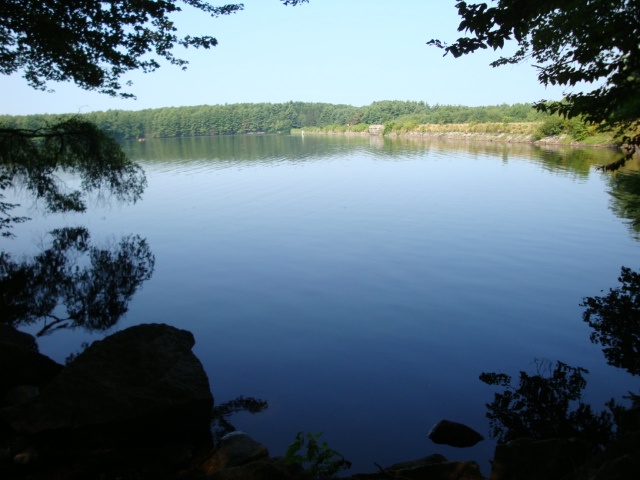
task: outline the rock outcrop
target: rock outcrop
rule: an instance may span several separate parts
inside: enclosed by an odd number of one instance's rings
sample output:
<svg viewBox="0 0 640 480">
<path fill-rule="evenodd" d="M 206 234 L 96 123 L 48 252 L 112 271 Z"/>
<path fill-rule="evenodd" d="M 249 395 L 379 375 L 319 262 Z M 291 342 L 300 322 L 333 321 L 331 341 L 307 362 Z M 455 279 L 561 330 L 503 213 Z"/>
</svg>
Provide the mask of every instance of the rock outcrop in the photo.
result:
<svg viewBox="0 0 640 480">
<path fill-rule="evenodd" d="M 62 370 L 62 366 L 44 355 L 40 354 L 37 350 L 37 345 L 34 337 L 26 333 L 18 331 L 12 326 L 0 324 L 0 397 L 4 397 L 6 393 L 17 387 L 28 386 L 41 388 L 45 385 Z"/>
<path fill-rule="evenodd" d="M 38 396 L 26 402 L 0 410 L 0 415 L 19 435 L 31 435 L 61 431 L 81 434 L 82 441 L 93 440 L 133 440 L 143 438 L 156 442 L 168 439 L 173 441 L 203 432 L 203 426 L 208 430 L 208 421 L 213 402 L 208 380 L 202 365 L 191 350 L 195 342 L 192 333 L 166 325 L 144 324 L 123 330 L 92 344 L 49 383 Z"/>
</svg>

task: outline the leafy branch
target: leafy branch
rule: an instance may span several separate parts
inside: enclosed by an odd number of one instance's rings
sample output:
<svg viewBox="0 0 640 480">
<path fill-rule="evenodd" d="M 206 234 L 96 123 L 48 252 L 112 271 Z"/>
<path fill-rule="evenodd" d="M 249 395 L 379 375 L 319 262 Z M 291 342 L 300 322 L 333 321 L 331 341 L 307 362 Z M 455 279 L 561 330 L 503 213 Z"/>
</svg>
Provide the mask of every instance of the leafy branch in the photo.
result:
<svg viewBox="0 0 640 480">
<path fill-rule="evenodd" d="M 324 479 L 331 478 L 340 471 L 349 469 L 351 466 L 351 462 L 345 459 L 343 455 L 329 447 L 326 441 L 319 442 L 322 432 L 314 434 L 307 432 L 298 432 L 295 440 L 289 447 L 284 457 L 286 463 L 290 464 L 294 463 L 300 465 L 313 476 L 314 479 Z"/>
</svg>

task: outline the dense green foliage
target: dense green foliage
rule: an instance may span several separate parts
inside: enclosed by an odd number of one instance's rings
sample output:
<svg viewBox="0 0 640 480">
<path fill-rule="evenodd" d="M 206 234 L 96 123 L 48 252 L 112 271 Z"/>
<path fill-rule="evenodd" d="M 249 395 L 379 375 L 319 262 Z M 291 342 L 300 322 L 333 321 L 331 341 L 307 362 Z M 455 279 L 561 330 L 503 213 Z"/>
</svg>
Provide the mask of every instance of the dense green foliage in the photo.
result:
<svg viewBox="0 0 640 480">
<path fill-rule="evenodd" d="M 508 41 L 516 41 L 518 48 L 512 56 L 498 58 L 490 65 L 497 66 L 519 63 L 529 58 L 534 61 L 540 83 L 547 85 L 559 85 L 574 89 L 565 93 L 565 98 L 559 101 L 539 101 L 535 107 L 541 111 L 556 112 L 567 118 L 579 117 L 589 123 L 615 130 L 630 147 L 629 155 L 611 168 L 619 168 L 640 144 L 640 101 L 638 95 L 640 84 L 640 51 L 637 40 L 640 33 L 640 0 L 542 0 L 534 2 L 527 0 L 494 0 L 490 6 L 486 3 L 470 4 L 461 0 L 456 3 L 461 21 L 457 30 L 467 34 L 449 45 L 438 40 L 428 42 L 457 57 L 483 49 L 502 49 Z"/>
<path fill-rule="evenodd" d="M 112 110 L 85 114 L 80 116 L 84 120 L 95 123 L 99 128 L 120 140 L 142 138 L 183 137 L 262 132 L 269 133 L 288 132 L 293 128 L 380 124 L 395 122 L 399 125 L 438 124 L 476 122 L 514 122 L 541 121 L 546 116 L 534 111 L 529 104 L 502 105 L 474 107 L 446 105 L 429 105 L 424 102 L 406 101 L 379 101 L 363 107 L 305 102 L 238 104 L 166 108 L 135 111 Z M 0 123 L 12 128 L 37 129 L 45 122 L 53 122 L 61 116 L 41 115 L 25 116 L 0 116 Z"/>
</svg>

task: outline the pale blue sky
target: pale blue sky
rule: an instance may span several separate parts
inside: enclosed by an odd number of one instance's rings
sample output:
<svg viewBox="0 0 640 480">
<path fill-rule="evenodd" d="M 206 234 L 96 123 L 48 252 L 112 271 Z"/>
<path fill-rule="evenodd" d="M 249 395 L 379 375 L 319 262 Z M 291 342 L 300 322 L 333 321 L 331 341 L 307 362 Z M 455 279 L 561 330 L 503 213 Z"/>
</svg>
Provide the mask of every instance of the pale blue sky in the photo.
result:
<svg viewBox="0 0 640 480">
<path fill-rule="evenodd" d="M 29 88 L 21 75 L 0 77 L 0 114 L 69 113 L 114 109 L 138 110 L 148 108 L 210 104 L 298 101 L 340 103 L 362 106 L 378 100 L 421 100 L 431 104 L 491 105 L 562 98 L 562 88 L 545 88 L 538 83 L 535 69 L 529 64 L 491 68 L 488 64 L 500 54 L 490 51 L 455 59 L 426 44 L 432 37 L 451 42 L 458 37 L 457 26 L 459 22 L 453 0 L 315 0 L 297 7 L 285 7 L 277 0 L 244 0 L 245 10 L 232 16 L 213 19 L 197 11 L 185 11 L 174 16 L 181 33 L 214 35 L 220 44 L 212 50 L 176 49 L 176 55 L 191 62 L 186 72 L 168 64 L 151 74 L 134 73 L 126 78 L 135 82 L 129 90 L 137 96 L 137 100 L 122 100 L 82 90 L 71 84 L 52 85 L 54 93 L 39 92 Z"/>
</svg>

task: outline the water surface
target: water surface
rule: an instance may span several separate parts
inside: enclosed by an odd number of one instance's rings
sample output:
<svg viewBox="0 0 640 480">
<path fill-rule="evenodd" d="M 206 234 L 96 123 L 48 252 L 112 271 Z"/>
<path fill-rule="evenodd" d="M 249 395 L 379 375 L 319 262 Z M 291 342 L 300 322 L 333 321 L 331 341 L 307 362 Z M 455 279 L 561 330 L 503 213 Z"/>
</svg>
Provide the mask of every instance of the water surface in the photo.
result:
<svg viewBox="0 0 640 480">
<path fill-rule="evenodd" d="M 130 156 L 143 165 L 150 183 L 142 201 L 135 205 L 114 205 L 96 200 L 88 214 L 39 217 L 37 208 L 26 211 L 35 219 L 16 228 L 17 240 L 2 240 L 2 249 L 25 253 L 36 251 L 44 233 L 59 225 L 84 225 L 98 243 L 134 233 L 146 239 L 156 258 L 155 273 L 130 302 L 128 314 L 107 333 L 140 323 L 163 322 L 193 331 L 197 343 L 194 349 L 207 370 L 215 398 L 220 402 L 242 395 L 267 399 L 270 408 L 258 415 L 240 414 L 234 424 L 268 447 L 272 455 L 282 455 L 298 431 L 324 432 L 323 439 L 354 462 L 353 472 L 375 470 L 373 462 L 386 465 L 439 452 L 451 459 L 476 459 L 487 473 L 494 446 L 490 439 L 466 451 L 434 445 L 426 437 L 431 426 L 443 418 L 464 422 L 487 436 L 488 428 L 484 405 L 496 390 L 478 381 L 480 372 L 531 370 L 537 357 L 589 368 L 587 398 L 599 410 L 607 399 L 638 388 L 632 378 L 605 363 L 601 350 L 589 342 L 589 327 L 581 321 L 581 300 L 614 286 L 622 265 L 637 268 L 640 249 L 628 221 L 616 215 L 611 176 L 594 168 L 616 158 L 607 150 L 542 149 L 520 144 L 438 143 L 420 140 L 305 136 L 248 136 L 155 140 L 124 145 Z M 40 339 L 40 350 L 61 361 L 84 341 L 105 336 L 105 332 L 57 331 Z"/>
</svg>

